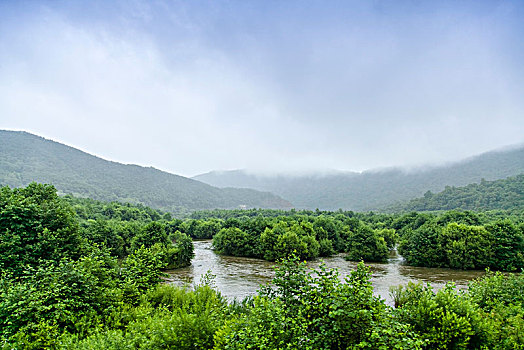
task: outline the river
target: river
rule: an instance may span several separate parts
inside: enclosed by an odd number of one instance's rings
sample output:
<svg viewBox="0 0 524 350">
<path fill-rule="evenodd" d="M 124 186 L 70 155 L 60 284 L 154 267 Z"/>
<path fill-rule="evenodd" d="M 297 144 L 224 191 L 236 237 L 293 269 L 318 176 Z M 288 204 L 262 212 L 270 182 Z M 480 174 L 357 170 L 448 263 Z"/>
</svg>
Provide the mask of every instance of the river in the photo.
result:
<svg viewBox="0 0 524 350">
<path fill-rule="evenodd" d="M 209 271 L 214 275 L 214 285 L 226 298 L 239 300 L 256 293 L 260 286 L 271 281 L 274 274 L 275 263 L 258 259 L 226 256 L 221 256 L 212 251 L 212 240 L 194 241 L 195 255 L 191 266 L 184 268 L 168 271 L 167 281 L 176 285 L 193 284 L 198 284 L 204 274 Z M 430 268 L 414 267 L 403 264 L 403 259 L 393 251 L 387 263 L 367 263 L 372 272 L 372 282 L 375 294 L 385 299 L 388 304 L 392 306 L 392 300 L 389 291 L 390 286 L 395 286 L 401 284 L 406 284 L 410 281 L 418 281 L 429 282 L 436 290 L 442 287 L 451 280 L 459 289 L 466 289 L 468 281 L 483 275 L 485 271 L 467 271 L 436 268 Z M 317 268 L 323 260 L 328 268 L 337 268 L 342 279 L 356 267 L 357 263 L 346 261 L 341 254 L 336 256 L 308 262 L 308 267 Z"/>
</svg>

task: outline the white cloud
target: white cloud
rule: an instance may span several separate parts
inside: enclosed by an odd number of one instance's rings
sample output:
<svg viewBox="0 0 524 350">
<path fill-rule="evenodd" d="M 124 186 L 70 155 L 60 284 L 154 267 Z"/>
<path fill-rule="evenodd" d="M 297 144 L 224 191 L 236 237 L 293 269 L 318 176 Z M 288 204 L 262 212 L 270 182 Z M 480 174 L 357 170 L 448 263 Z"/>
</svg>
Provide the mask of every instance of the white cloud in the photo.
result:
<svg viewBox="0 0 524 350">
<path fill-rule="evenodd" d="M 508 49 L 514 36 L 507 34 L 502 15 L 490 17 L 498 26 L 486 27 L 490 22 L 469 14 L 460 23 L 446 13 L 428 14 L 413 19 L 400 16 L 396 21 L 369 8 L 361 8 L 352 22 L 298 19 L 286 22 L 285 14 L 272 20 L 271 12 L 250 27 L 249 18 L 230 23 L 241 15 L 223 18 L 219 7 L 210 15 L 192 13 L 190 8 L 153 7 L 139 1 L 116 20 L 80 21 L 57 10 L 34 10 L 17 22 L 12 21 L 0 27 L 0 127 L 27 130 L 71 145 L 111 160 L 149 165 L 188 176 L 214 169 L 248 168 L 266 172 L 293 171 L 333 168 L 353 170 L 396 165 L 409 165 L 456 159 L 522 140 L 524 130 L 521 71 L 508 62 L 517 54 Z M 219 24 L 227 22 L 232 28 L 222 28 Z"/>
</svg>

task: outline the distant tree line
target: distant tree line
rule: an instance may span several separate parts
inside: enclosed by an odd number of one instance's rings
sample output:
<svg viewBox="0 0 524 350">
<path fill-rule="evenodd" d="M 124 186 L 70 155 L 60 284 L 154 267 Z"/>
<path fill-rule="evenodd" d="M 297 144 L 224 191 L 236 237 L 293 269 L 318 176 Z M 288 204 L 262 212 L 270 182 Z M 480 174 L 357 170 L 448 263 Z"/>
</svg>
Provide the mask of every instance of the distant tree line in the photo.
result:
<svg viewBox="0 0 524 350">
<path fill-rule="evenodd" d="M 454 211 L 427 213 L 410 212 L 405 214 L 359 213 L 350 211 L 290 210 L 253 209 L 247 210 L 219 210 L 195 212 L 189 219 L 173 219 L 170 214 L 139 205 L 103 202 L 66 196 L 64 200 L 68 202 L 77 213 L 81 235 L 84 239 L 106 246 L 114 257 L 123 258 L 141 246 L 150 247 L 156 244 L 171 268 L 188 265 L 190 257 L 179 255 L 170 242 L 189 246 L 188 237 L 195 239 L 213 239 L 213 246 L 219 254 L 252 257 L 273 261 L 295 255 L 302 259 L 309 260 L 341 253 L 349 260 L 386 262 L 390 250 L 396 247 L 409 265 L 432 267 L 447 267 L 459 269 L 482 269 L 488 267 L 495 270 L 514 271 L 524 267 L 524 212 L 516 210 L 508 211 L 501 210 L 480 212 L 466 211 Z"/>
<path fill-rule="evenodd" d="M 524 174 L 504 179 L 493 181 L 487 181 L 483 179 L 479 183 L 475 183 L 462 187 L 447 186 L 443 191 L 435 194 L 430 191 L 426 192 L 423 197 L 414 199 L 404 204 L 392 207 L 392 210 L 399 211 L 429 211 L 450 210 L 454 209 L 479 211 L 500 209 L 507 210 L 511 209 L 516 210 L 520 210 L 524 209 Z"/>
<path fill-rule="evenodd" d="M 180 230 L 195 238 L 213 238 L 213 244 L 218 253 L 229 255 L 255 257 L 274 261 L 295 254 L 303 259 L 312 259 L 344 252 L 348 260 L 365 261 L 386 261 L 390 250 L 397 245 L 400 253 L 409 265 L 433 267 L 447 267 L 459 269 L 482 269 L 488 267 L 495 270 L 514 271 L 524 267 L 524 212 L 493 211 L 478 213 L 467 211 L 450 211 L 439 213 L 382 214 L 345 212 L 307 211 L 240 210 L 236 211 L 197 212 L 192 216 L 206 219 L 189 219 L 182 223 Z"/>
<path fill-rule="evenodd" d="M 306 260 L 329 256 L 339 252 L 346 252 L 348 259 L 370 261 L 386 261 L 390 250 L 394 247 L 396 236 L 394 231 L 381 228 L 376 228 L 365 222 L 356 218 L 342 214 L 332 215 L 309 215 L 302 213 L 296 213 L 291 215 L 281 216 L 231 217 L 225 220 L 219 219 L 196 220 L 192 219 L 185 222 L 186 228 L 185 233 L 197 238 L 213 238 L 213 245 L 217 252 L 228 255 L 254 257 L 274 261 L 294 255 Z"/>
</svg>

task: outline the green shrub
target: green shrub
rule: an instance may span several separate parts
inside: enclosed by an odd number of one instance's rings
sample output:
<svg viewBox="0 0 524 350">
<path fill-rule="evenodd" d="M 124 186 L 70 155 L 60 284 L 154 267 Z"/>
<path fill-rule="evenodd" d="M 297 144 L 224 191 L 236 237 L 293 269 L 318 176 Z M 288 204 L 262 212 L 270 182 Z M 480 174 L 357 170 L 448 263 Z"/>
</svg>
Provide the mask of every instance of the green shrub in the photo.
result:
<svg viewBox="0 0 524 350">
<path fill-rule="evenodd" d="M 354 261 L 370 261 L 383 262 L 387 261 L 388 255 L 388 251 L 386 243 L 383 237 L 379 236 L 375 230 L 364 224 L 360 224 L 354 231 L 350 233 L 347 244 L 347 259 Z"/>
<path fill-rule="evenodd" d="M 29 342 L 32 338 L 32 334 L 40 338 L 47 333 L 54 336 L 50 329 L 79 333 L 86 333 L 106 315 L 119 306 L 121 298 L 121 293 L 116 287 L 117 278 L 115 269 L 108 265 L 103 255 L 92 254 L 75 261 L 64 259 L 57 265 L 48 263 L 28 270 L 26 275 L 17 281 L 11 280 L 3 280 L 0 301 L 0 333 L 4 339 L 15 337 L 20 341 Z"/>
<path fill-rule="evenodd" d="M 491 321 L 485 317 L 484 313 L 466 294 L 456 291 L 453 284 L 449 283 L 442 289 L 435 293 L 430 286 L 424 286 L 420 284 L 410 284 L 399 293 L 397 289 L 397 300 L 400 306 L 396 310 L 399 320 L 410 324 L 414 331 L 418 333 L 420 338 L 426 340 L 425 349 L 474 349 L 489 348 L 494 344 L 491 333 L 492 325 Z"/>
<path fill-rule="evenodd" d="M 507 271 L 514 271 L 524 268 L 524 240 L 523 233 L 519 231 L 517 227 L 509 219 L 493 222 L 485 226 L 490 235 L 490 241 L 492 249 L 491 260 L 488 264 L 491 268 Z"/>
<path fill-rule="evenodd" d="M 319 256 L 323 257 L 327 257 L 331 256 L 336 253 L 332 243 L 333 242 L 326 238 L 325 239 L 321 239 L 319 242 Z"/>
<path fill-rule="evenodd" d="M 73 336 L 63 337 L 61 340 L 63 349 L 167 349 L 211 349 L 214 345 L 214 336 L 217 331 L 230 317 L 230 311 L 226 301 L 215 291 L 206 285 L 198 286 L 194 290 L 166 285 L 159 285 L 142 296 L 140 306 L 127 312 L 126 320 L 120 329 L 100 331 L 83 339 Z"/>
<path fill-rule="evenodd" d="M 213 245 L 217 252 L 220 254 L 235 256 L 255 256 L 255 250 L 256 245 L 252 236 L 238 228 L 234 227 L 229 228 L 225 228 L 219 231 L 213 238 Z"/>
<path fill-rule="evenodd" d="M 482 226 L 471 226 L 463 224 L 459 224 L 452 222 L 447 225 L 442 231 L 439 237 L 439 243 L 444 253 L 446 261 L 449 267 L 459 269 L 476 269 L 488 267 L 492 252 L 490 246 L 490 241 L 489 232 Z"/>
<path fill-rule="evenodd" d="M 407 326 L 395 321 L 389 309 L 383 301 L 373 296 L 373 289 L 370 282 L 370 271 L 361 264 L 351 274 L 344 283 L 339 280 L 337 271 L 328 270 L 322 265 L 319 270 L 308 272 L 304 263 L 299 262 L 295 257 L 290 260 L 284 260 L 276 272 L 272 287 L 265 288 L 260 296 L 255 297 L 253 305 L 249 312 L 232 322 L 226 323 L 216 335 L 216 349 L 345 349 L 349 348 L 362 349 L 419 349 L 422 342 L 416 339 Z"/>
<path fill-rule="evenodd" d="M 415 230 L 405 230 L 403 238 L 400 243 L 399 248 L 399 253 L 405 258 L 407 263 L 414 266 L 438 267 L 447 266 L 443 250 L 439 243 L 439 238 L 443 229 L 432 221 L 427 221 Z"/>
<path fill-rule="evenodd" d="M 141 247 L 123 261 L 120 271 L 120 288 L 122 288 L 124 295 L 124 302 L 133 304 L 137 302 L 141 294 L 149 290 L 155 286 L 160 282 L 163 275 L 162 271 L 166 266 L 165 258 L 161 255 L 162 249 L 162 245 L 157 245 L 150 248 Z"/>
<path fill-rule="evenodd" d="M 24 274 L 25 266 L 36 266 L 43 261 L 52 261 L 57 262 L 64 258 L 78 258 L 82 253 L 83 243 L 80 236 L 77 222 L 71 207 L 57 196 L 56 190 L 53 186 L 31 183 L 25 188 L 11 189 L 7 187 L 0 188 L 0 271 L 9 271 L 16 276 Z"/>
</svg>

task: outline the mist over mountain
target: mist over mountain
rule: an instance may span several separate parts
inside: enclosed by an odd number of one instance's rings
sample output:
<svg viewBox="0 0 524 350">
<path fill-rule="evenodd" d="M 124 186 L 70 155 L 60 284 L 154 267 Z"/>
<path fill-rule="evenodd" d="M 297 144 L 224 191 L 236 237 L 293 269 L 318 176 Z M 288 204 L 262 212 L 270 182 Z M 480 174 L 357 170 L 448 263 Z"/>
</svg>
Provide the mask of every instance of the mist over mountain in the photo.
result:
<svg viewBox="0 0 524 350">
<path fill-rule="evenodd" d="M 201 182 L 148 167 L 123 164 L 102 159 L 79 150 L 26 132 L 20 132 L 0 130 L 0 185 L 8 185 L 12 187 L 24 186 L 33 181 L 53 184 L 60 193 L 108 201 L 118 201 L 143 204 L 155 208 L 177 213 L 201 209 L 251 207 L 258 208 L 289 208 L 292 204 L 275 195 L 250 189 L 217 188 Z"/>
<path fill-rule="evenodd" d="M 444 165 L 408 170 L 397 168 L 365 171 L 361 173 L 348 172 L 344 173 L 310 175 L 256 175 L 243 170 L 212 172 L 195 176 L 194 179 L 219 187 L 238 187 L 269 191 L 289 200 L 299 209 L 313 209 L 336 210 L 340 208 L 357 211 L 382 209 L 393 204 L 422 196 L 427 191 L 437 192 L 444 190 L 446 186 L 463 186 L 485 180 L 497 180 L 524 173 L 524 145 L 484 153 L 461 161 Z"/>
</svg>

